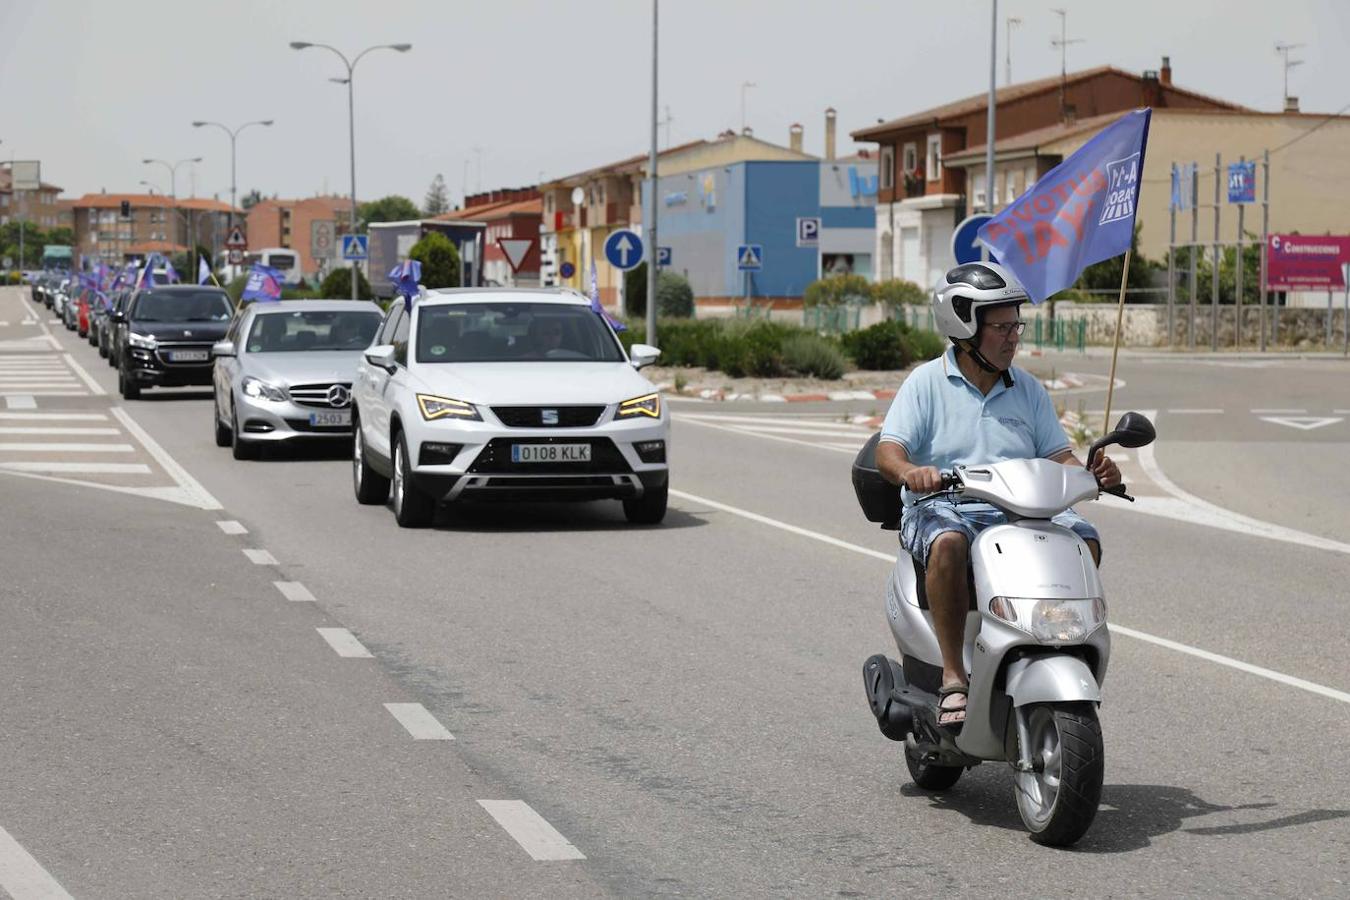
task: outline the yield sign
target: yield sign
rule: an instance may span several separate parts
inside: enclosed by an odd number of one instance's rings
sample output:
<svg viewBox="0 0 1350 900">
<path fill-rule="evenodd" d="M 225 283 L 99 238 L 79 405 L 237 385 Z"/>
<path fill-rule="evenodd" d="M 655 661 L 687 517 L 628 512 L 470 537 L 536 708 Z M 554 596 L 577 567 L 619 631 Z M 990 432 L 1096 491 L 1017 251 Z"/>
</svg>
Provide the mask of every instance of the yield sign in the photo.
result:
<svg viewBox="0 0 1350 900">
<path fill-rule="evenodd" d="M 534 244 L 534 239 L 518 239 L 498 238 L 497 243 L 507 259 L 513 273 L 517 272 Z"/>
<path fill-rule="evenodd" d="M 244 249 L 247 245 L 246 239 L 242 230 L 237 224 L 231 230 L 225 244 L 226 248 L 237 248 Z"/>
<path fill-rule="evenodd" d="M 1272 423 L 1306 431 L 1341 422 L 1343 418 L 1337 417 L 1291 416 L 1260 416 L 1262 420 Z"/>
</svg>

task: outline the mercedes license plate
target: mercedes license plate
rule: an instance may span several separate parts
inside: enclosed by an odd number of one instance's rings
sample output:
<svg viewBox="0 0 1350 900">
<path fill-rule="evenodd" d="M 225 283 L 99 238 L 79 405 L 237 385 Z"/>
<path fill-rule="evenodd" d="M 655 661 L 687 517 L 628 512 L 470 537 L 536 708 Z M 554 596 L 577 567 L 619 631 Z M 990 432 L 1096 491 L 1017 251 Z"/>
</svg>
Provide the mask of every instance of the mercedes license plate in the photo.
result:
<svg viewBox="0 0 1350 900">
<path fill-rule="evenodd" d="M 171 351 L 169 355 L 172 362 L 203 362 L 209 360 L 209 351 L 203 349 L 197 350 L 183 350 Z"/>
<path fill-rule="evenodd" d="M 511 454 L 513 463 L 541 463 L 568 462 L 583 463 L 591 461 L 591 444 L 513 444 Z"/>
<path fill-rule="evenodd" d="M 351 427 L 351 413 L 348 409 L 323 412 L 314 412 L 309 414 L 309 422 L 311 426 L 344 426 Z"/>
</svg>

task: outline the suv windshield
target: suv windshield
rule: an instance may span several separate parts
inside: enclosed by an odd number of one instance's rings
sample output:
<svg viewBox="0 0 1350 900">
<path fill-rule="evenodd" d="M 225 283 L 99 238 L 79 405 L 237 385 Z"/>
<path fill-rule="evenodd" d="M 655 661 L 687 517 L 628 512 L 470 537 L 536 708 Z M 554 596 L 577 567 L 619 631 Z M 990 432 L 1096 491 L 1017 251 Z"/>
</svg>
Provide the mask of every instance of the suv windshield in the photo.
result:
<svg viewBox="0 0 1350 900">
<path fill-rule="evenodd" d="M 293 311 L 256 314 L 245 345 L 247 352 L 254 353 L 339 350 L 359 350 L 369 346 L 381 323 L 380 313 L 365 311 Z"/>
<path fill-rule="evenodd" d="M 545 361 L 550 362 L 622 362 L 624 358 L 621 348 L 609 325 L 587 306 L 546 303 L 495 302 L 418 307 L 417 362 L 424 363 Z"/>
<path fill-rule="evenodd" d="M 159 293 L 151 292 L 141 294 L 135 303 L 131 318 L 135 321 L 180 322 L 203 321 L 228 321 L 231 317 L 233 308 L 226 294 L 217 290 L 212 291 Z"/>
</svg>

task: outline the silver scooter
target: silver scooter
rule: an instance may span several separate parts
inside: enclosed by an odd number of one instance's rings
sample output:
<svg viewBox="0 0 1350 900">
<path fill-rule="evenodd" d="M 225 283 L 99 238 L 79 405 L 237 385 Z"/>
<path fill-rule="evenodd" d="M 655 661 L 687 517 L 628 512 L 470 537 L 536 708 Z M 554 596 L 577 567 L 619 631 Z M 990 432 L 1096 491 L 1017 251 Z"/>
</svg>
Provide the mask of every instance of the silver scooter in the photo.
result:
<svg viewBox="0 0 1350 900">
<path fill-rule="evenodd" d="M 1015 796 L 1021 819 L 1035 842 L 1053 846 L 1070 846 L 1086 832 L 1096 814 L 1104 776 L 1103 741 L 1097 714 L 1110 648 L 1104 593 L 1088 547 L 1075 533 L 1049 520 L 1078 501 L 1097 499 L 1104 490 L 1090 472 L 1040 458 L 961 467 L 944 474 L 944 490 L 915 501 L 924 502 L 939 497 L 992 504 L 1006 514 L 1008 522 L 981 530 L 969 550 L 972 608 L 966 620 L 964 662 L 970 679 L 965 719 L 956 735 L 937 724 L 942 661 L 926 597 L 924 569 L 902 550 L 886 589 L 886 615 L 901 656 L 900 662 L 878 653 L 864 663 L 864 687 L 883 736 L 903 743 L 906 764 L 916 786 L 936 792 L 952 787 L 966 770 L 986 760 L 1007 761 L 1013 768 Z M 885 528 L 898 528 L 901 511 L 899 491 L 876 472 L 876 434 L 854 461 L 853 482 L 865 515 Z M 1113 431 L 1091 445 L 1088 461 L 1104 446 L 1141 447 L 1155 440 L 1154 427 L 1143 415 L 1126 413 Z M 1121 486 L 1105 491 L 1132 500 Z"/>
</svg>

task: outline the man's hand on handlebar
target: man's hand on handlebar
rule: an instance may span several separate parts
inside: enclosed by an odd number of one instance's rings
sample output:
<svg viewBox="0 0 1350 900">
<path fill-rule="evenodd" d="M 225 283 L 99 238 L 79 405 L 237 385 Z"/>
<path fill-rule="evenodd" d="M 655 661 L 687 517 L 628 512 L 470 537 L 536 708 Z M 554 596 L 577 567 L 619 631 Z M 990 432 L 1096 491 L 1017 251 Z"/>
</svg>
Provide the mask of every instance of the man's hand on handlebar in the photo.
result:
<svg viewBox="0 0 1350 900">
<path fill-rule="evenodd" d="M 911 468 L 904 476 L 905 485 L 911 491 L 917 494 L 930 494 L 943 490 L 946 486 L 938 468 L 930 466 Z"/>
<path fill-rule="evenodd" d="M 1098 451 L 1092 462 L 1090 469 L 1102 488 L 1114 488 L 1122 483 L 1120 471 L 1116 463 L 1105 455 L 1104 451 Z"/>
</svg>

